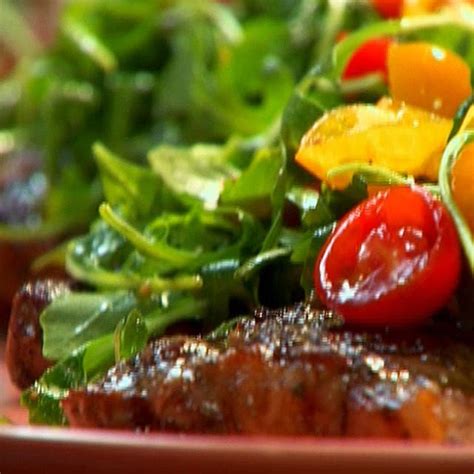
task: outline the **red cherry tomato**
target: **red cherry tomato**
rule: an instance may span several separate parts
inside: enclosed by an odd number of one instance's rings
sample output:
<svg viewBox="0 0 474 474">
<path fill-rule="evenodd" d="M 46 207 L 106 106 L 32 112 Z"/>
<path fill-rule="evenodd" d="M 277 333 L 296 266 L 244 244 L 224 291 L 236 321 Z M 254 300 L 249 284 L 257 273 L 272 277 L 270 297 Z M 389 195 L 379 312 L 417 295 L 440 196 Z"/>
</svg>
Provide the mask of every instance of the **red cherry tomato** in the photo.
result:
<svg viewBox="0 0 474 474">
<path fill-rule="evenodd" d="M 403 8 L 404 0 L 372 0 L 372 3 L 377 12 L 384 18 L 397 18 L 401 17 Z"/>
<path fill-rule="evenodd" d="M 445 305 L 457 286 L 461 265 L 461 251 L 455 227 L 445 206 L 420 187 L 392 187 L 364 201 L 347 214 L 338 224 L 321 251 L 315 266 L 315 289 L 321 300 L 330 308 L 340 313 L 349 324 L 402 326 L 422 323 Z"/>
<path fill-rule="evenodd" d="M 343 79 L 352 79 L 360 77 L 370 73 L 381 73 L 386 80 L 387 76 L 387 59 L 389 46 L 393 41 L 388 38 L 375 38 L 367 41 L 360 46 L 355 51 L 349 60 L 342 75 Z"/>
</svg>

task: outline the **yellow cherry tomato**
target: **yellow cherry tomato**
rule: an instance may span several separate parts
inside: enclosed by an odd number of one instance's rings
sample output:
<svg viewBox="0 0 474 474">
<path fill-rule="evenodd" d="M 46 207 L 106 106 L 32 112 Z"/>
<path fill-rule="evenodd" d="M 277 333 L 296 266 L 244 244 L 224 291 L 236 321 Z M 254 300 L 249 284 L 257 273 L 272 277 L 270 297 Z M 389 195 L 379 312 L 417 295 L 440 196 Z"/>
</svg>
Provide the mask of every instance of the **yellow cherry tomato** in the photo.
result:
<svg viewBox="0 0 474 474">
<path fill-rule="evenodd" d="M 394 43 L 390 46 L 388 53 L 388 71 L 389 89 L 393 99 L 406 102 L 411 105 L 419 107 L 446 117 L 452 118 L 460 104 L 471 95 L 470 68 L 461 57 L 450 51 L 428 43 L 420 42 Z"/>
<path fill-rule="evenodd" d="M 453 194 L 453 198 L 467 222 L 474 236 L 474 143 L 466 145 L 453 165 L 451 172 L 451 186 Z"/>
<path fill-rule="evenodd" d="M 403 5 L 402 12 L 402 16 L 411 16 L 429 13 L 437 10 L 450 3 L 449 0 L 405 0 Z"/>
<path fill-rule="evenodd" d="M 474 0 L 408 0 L 404 0 L 403 5 L 401 12 L 402 16 L 412 16 L 421 15 L 437 11 L 443 8 L 448 7 L 458 7 L 461 3 L 474 5 Z"/>
</svg>

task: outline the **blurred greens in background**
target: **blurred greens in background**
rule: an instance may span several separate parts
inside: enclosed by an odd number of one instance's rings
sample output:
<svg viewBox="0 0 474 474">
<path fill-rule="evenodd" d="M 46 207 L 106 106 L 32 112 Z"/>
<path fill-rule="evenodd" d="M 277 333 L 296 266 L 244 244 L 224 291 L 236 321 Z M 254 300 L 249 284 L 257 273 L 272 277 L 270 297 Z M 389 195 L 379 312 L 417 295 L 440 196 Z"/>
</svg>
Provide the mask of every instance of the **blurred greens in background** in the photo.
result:
<svg viewBox="0 0 474 474">
<path fill-rule="evenodd" d="M 83 226 L 94 216 L 100 197 L 96 164 L 92 158 L 91 145 L 99 139 L 114 152 L 136 162 L 143 162 L 148 150 L 156 144 L 185 145 L 198 141 L 220 143 L 233 138 L 256 137 L 261 140 L 275 139 L 281 113 L 296 83 L 310 66 L 328 54 L 335 35 L 343 23 L 357 22 L 357 6 L 349 13 L 344 2 L 334 2 L 331 8 L 322 0 L 279 0 L 239 1 L 223 3 L 205 0 L 78 0 L 66 2 L 59 19 L 56 39 L 46 51 L 40 51 L 39 42 L 20 13 L 20 7 L 27 8 L 27 2 L 0 0 L 0 40 L 4 50 L 17 57 L 17 66 L 11 74 L 0 80 L 0 153 L 7 156 L 29 152 L 39 156 L 47 187 L 41 203 L 40 218 L 0 227 L 0 237 L 12 239 L 53 235 Z"/>
</svg>

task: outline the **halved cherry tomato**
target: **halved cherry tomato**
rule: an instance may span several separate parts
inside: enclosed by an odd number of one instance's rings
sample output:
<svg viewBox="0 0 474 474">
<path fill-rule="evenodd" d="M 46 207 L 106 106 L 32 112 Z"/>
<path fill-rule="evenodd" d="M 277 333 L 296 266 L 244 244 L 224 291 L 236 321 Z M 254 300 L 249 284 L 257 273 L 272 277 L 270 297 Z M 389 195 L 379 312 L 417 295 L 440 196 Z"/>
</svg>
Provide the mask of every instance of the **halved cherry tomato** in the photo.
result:
<svg viewBox="0 0 474 474">
<path fill-rule="evenodd" d="M 400 186 L 391 188 L 362 202 L 341 220 L 323 247 L 315 266 L 315 289 L 322 302 L 343 316 L 347 323 L 371 326 L 401 326 L 417 324 L 426 320 L 445 305 L 457 286 L 461 265 L 461 251 L 455 227 L 449 214 L 442 203 L 434 198 L 421 187 Z"/>
<path fill-rule="evenodd" d="M 365 42 L 357 48 L 349 60 L 342 75 L 343 79 L 354 79 L 372 73 L 381 73 L 387 79 L 387 62 L 388 50 L 393 41 L 388 38 L 374 38 Z"/>
<path fill-rule="evenodd" d="M 452 126 L 452 121 L 439 117 L 432 113 L 384 98 L 377 105 L 359 104 L 337 107 L 320 117 L 304 135 L 295 157 L 296 162 L 308 171 L 333 187 L 345 188 L 352 177 L 352 173 L 329 177 L 331 170 L 340 166 L 357 163 L 377 165 L 399 173 L 436 180 L 438 176 L 439 162 Z"/>
<path fill-rule="evenodd" d="M 384 18 L 399 18 L 402 14 L 403 7 L 404 3 L 404 0 L 372 0 L 372 3 L 377 12 Z"/>
</svg>

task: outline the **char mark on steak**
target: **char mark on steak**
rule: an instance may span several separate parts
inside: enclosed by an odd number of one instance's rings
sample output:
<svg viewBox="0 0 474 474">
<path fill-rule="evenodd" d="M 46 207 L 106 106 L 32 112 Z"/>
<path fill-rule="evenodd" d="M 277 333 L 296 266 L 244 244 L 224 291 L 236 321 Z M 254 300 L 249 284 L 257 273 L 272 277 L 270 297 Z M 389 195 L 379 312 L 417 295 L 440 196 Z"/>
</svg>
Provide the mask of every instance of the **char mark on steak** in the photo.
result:
<svg viewBox="0 0 474 474">
<path fill-rule="evenodd" d="M 329 314 L 300 305 L 283 311 L 261 311 L 240 323 L 223 339 L 215 341 L 183 336 L 165 337 L 153 342 L 139 355 L 112 368 L 103 380 L 78 390 L 72 390 L 63 402 L 64 411 L 71 425 L 83 427 L 133 428 L 192 433 L 241 433 L 250 434 L 373 437 L 440 440 L 474 441 L 474 414 L 472 350 L 469 345 L 458 342 L 454 336 L 433 327 L 402 333 L 374 332 L 356 332 L 341 328 Z"/>
</svg>

